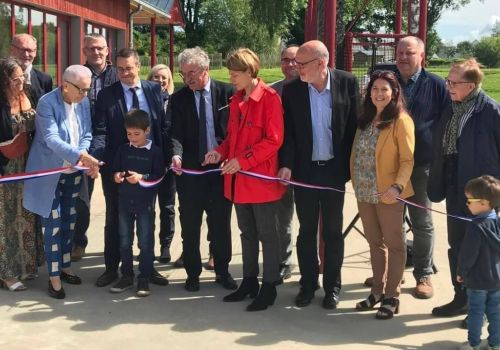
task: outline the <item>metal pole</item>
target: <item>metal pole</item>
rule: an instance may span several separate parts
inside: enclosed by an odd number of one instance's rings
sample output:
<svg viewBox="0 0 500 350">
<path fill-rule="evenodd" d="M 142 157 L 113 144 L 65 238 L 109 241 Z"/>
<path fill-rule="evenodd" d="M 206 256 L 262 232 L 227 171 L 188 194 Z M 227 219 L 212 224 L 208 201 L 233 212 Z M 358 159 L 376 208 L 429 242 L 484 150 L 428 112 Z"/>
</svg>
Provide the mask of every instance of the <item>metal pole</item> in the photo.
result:
<svg viewBox="0 0 500 350">
<path fill-rule="evenodd" d="M 169 67 L 173 75 L 174 71 L 174 27 L 175 26 L 171 25 L 169 27 Z"/>
<path fill-rule="evenodd" d="M 151 67 L 155 66 L 156 64 L 156 17 L 152 17 L 151 20 Z"/>
<path fill-rule="evenodd" d="M 336 38 L 336 0 L 325 0 L 324 5 L 325 14 L 324 17 L 324 40 L 329 52 L 330 57 L 329 62 L 329 66 L 333 68 L 335 65 Z"/>
<path fill-rule="evenodd" d="M 396 1 L 395 26 L 395 34 L 400 34 L 402 29 L 402 0 L 398 0 Z"/>
</svg>

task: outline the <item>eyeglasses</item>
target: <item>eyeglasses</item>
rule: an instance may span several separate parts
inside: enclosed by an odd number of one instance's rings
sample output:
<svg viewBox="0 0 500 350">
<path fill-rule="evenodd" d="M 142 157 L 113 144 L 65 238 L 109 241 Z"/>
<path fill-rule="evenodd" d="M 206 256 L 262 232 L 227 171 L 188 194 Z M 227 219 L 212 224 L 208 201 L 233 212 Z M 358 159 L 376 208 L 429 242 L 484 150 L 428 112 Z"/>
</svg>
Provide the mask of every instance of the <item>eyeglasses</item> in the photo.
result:
<svg viewBox="0 0 500 350">
<path fill-rule="evenodd" d="M 447 78 L 445 78 L 445 81 L 446 85 L 452 88 L 454 88 L 457 86 L 455 85 L 464 84 L 469 84 L 473 82 L 463 81 L 452 81 Z"/>
<path fill-rule="evenodd" d="M 17 83 L 23 83 L 25 81 L 25 77 L 26 76 L 22 75 L 14 78 L 9 79 L 12 81 L 10 82 Z"/>
<path fill-rule="evenodd" d="M 484 199 L 471 198 L 467 198 L 467 202 L 466 200 L 467 205 L 471 205 L 470 204 L 483 201 Z"/>
<path fill-rule="evenodd" d="M 296 60 L 294 60 L 296 64 L 299 69 L 303 69 L 306 65 L 314 61 L 319 60 L 319 58 L 315 58 L 306 62 L 299 62 Z"/>
<path fill-rule="evenodd" d="M 197 75 L 204 70 L 203 69 L 201 66 L 200 68 L 199 68 L 195 70 L 186 72 L 187 73 L 179 72 L 179 76 L 183 79 Z"/>
<path fill-rule="evenodd" d="M 395 74 L 393 71 L 389 70 L 377 70 L 373 71 L 370 77 L 370 81 L 373 81 L 379 78 L 390 78 L 391 80 L 396 79 Z"/>
<path fill-rule="evenodd" d="M 281 64 L 285 65 L 289 65 L 290 64 L 295 65 L 296 63 L 295 59 L 287 58 L 282 58 L 281 60 Z"/>
<path fill-rule="evenodd" d="M 30 54 L 35 54 L 37 50 L 36 49 L 22 48 L 15 45 L 11 45 L 15 48 L 20 51 L 26 52 Z"/>
<path fill-rule="evenodd" d="M 71 85 L 77 89 L 80 95 L 84 95 L 90 92 L 91 89 L 89 88 L 81 88 L 75 84 L 69 81 L 64 81 L 67 83 Z"/>
</svg>

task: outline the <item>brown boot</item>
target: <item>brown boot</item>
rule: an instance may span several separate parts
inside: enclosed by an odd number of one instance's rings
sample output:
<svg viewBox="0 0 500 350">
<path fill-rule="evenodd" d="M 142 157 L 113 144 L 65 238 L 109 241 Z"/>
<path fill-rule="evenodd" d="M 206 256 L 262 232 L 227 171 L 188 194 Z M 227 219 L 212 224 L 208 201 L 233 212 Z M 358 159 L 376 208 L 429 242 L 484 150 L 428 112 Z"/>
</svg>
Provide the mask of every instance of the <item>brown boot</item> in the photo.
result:
<svg viewBox="0 0 500 350">
<path fill-rule="evenodd" d="M 414 294 L 416 298 L 423 299 L 428 299 L 432 297 L 433 295 L 433 287 L 432 285 L 430 276 L 425 276 L 418 279 L 417 282 Z"/>
</svg>

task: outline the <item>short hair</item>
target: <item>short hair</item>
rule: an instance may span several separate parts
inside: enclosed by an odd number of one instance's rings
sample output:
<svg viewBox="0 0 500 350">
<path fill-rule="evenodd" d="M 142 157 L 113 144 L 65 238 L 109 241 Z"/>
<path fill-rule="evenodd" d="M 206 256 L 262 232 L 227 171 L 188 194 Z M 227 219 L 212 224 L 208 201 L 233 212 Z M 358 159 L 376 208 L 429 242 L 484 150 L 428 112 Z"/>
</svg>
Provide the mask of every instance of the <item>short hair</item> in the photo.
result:
<svg viewBox="0 0 500 350">
<path fill-rule="evenodd" d="M 363 104 L 363 109 L 358 119 L 358 125 L 360 129 L 365 130 L 375 118 L 377 110 L 375 105 L 373 103 L 371 96 L 371 90 L 376 80 L 380 79 L 385 81 L 390 85 L 392 92 L 391 100 L 381 113 L 380 122 L 377 127 L 379 129 L 383 129 L 389 127 L 394 121 L 398 119 L 400 114 L 405 110 L 404 105 L 404 99 L 401 87 L 394 72 L 386 70 L 377 70 L 372 73 L 366 92 Z"/>
<path fill-rule="evenodd" d="M 106 38 L 102 35 L 98 33 L 91 33 L 84 36 L 84 45 L 87 45 L 88 42 L 91 42 L 96 41 L 100 39 L 104 40 L 107 48 L 107 43 Z"/>
<path fill-rule="evenodd" d="M 498 209 L 500 206 L 500 180 L 490 175 L 484 175 L 479 177 L 471 179 L 466 183 L 465 188 L 465 193 L 470 195 L 474 198 L 488 200 L 492 208 Z"/>
<path fill-rule="evenodd" d="M 147 80 L 153 80 L 153 76 L 159 71 L 162 70 L 166 70 L 169 81 L 168 80 L 167 90 L 169 94 L 172 94 L 174 90 L 174 84 L 172 74 L 170 69 L 167 65 L 163 64 L 158 64 L 153 67 L 152 68 L 148 75 Z"/>
<path fill-rule="evenodd" d="M 227 69 L 234 71 L 239 71 L 244 72 L 249 71 L 252 78 L 256 78 L 258 74 L 260 67 L 260 61 L 258 56 L 251 50 L 247 48 L 240 48 L 228 54 L 226 62 Z"/>
<path fill-rule="evenodd" d="M 21 38 L 26 37 L 30 39 L 37 45 L 37 39 L 33 35 L 26 33 L 21 33 L 13 36 L 11 41 L 11 45 L 13 45 L 21 39 Z"/>
<path fill-rule="evenodd" d="M 120 50 L 119 50 L 117 54 L 116 55 L 116 60 L 119 58 L 123 58 L 128 59 L 126 58 L 134 57 L 135 60 L 137 64 L 140 64 L 140 60 L 137 51 L 131 48 L 124 48 Z"/>
<path fill-rule="evenodd" d="M 183 50 L 179 55 L 178 58 L 179 65 L 188 64 L 195 64 L 200 67 L 204 69 L 208 69 L 210 64 L 210 60 L 208 54 L 203 50 L 197 46 L 196 47 Z"/>
<path fill-rule="evenodd" d="M 413 36 L 407 36 L 399 40 L 398 44 L 399 46 L 399 43 L 408 43 L 411 41 L 415 41 L 417 45 L 417 48 L 423 52 L 425 52 L 425 43 L 419 37 Z"/>
<path fill-rule="evenodd" d="M 63 81 L 75 82 L 76 81 L 86 77 L 86 78 L 91 79 L 92 75 L 90 69 L 85 66 L 81 65 L 72 65 L 68 67 L 67 67 L 63 74 L 63 78 L 62 76 Z"/>
<path fill-rule="evenodd" d="M 458 61 L 453 63 L 451 69 L 459 69 L 463 71 L 463 78 L 469 82 L 474 83 L 476 87 L 480 87 L 484 77 L 484 74 L 481 68 L 484 67 L 474 58 L 470 58 Z"/>
<path fill-rule="evenodd" d="M 141 129 L 146 131 L 150 124 L 149 116 L 147 112 L 143 110 L 132 108 L 124 117 L 124 126 L 127 130 L 127 128 L 134 128 Z"/>
<path fill-rule="evenodd" d="M 297 48 L 298 50 L 299 46 L 295 44 L 291 44 L 286 46 L 281 50 L 280 57 L 283 56 L 284 52 L 288 49 L 293 48 Z"/>
</svg>

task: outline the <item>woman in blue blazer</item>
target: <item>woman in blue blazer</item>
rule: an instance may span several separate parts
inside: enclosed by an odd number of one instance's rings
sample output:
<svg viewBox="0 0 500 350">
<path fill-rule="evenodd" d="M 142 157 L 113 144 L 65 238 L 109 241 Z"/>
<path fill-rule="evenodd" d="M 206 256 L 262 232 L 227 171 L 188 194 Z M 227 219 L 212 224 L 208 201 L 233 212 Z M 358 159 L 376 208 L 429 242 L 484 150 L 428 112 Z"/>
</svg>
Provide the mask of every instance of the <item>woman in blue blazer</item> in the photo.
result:
<svg viewBox="0 0 500 350">
<path fill-rule="evenodd" d="M 64 73 L 62 86 L 43 96 L 38 103 L 35 123 L 37 131 L 31 148 L 26 167 L 27 172 L 64 167 L 68 167 L 64 172 L 27 181 L 24 186 L 23 205 L 27 210 L 40 215 L 43 229 L 45 252 L 49 275 L 49 296 L 61 299 L 66 296 L 60 280 L 73 284 L 81 284 L 81 279 L 70 270 L 70 257 L 76 213 L 74 209 L 76 199 L 80 189 L 81 172 L 71 166 L 78 165 L 89 167 L 88 173 L 92 178 L 98 175 L 98 161 L 87 153 L 92 136 L 89 101 L 86 96 L 91 84 L 91 71 L 82 65 L 74 65 L 67 68 Z"/>
</svg>

